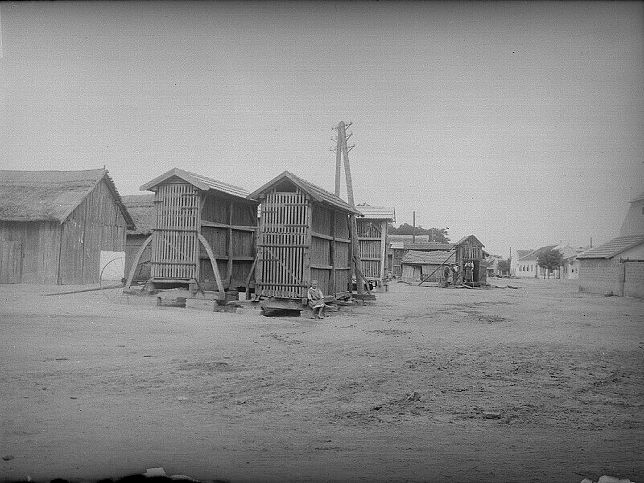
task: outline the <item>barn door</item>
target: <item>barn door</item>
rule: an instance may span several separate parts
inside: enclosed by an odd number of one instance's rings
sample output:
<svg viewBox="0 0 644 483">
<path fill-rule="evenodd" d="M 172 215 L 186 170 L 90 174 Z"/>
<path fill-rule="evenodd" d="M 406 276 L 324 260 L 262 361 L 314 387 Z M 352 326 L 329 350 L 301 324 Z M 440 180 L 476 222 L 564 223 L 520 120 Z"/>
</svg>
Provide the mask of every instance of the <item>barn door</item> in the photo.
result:
<svg viewBox="0 0 644 483">
<path fill-rule="evenodd" d="M 21 283 L 22 252 L 22 244 L 18 241 L 0 241 L 0 283 L 6 284 L 11 283 Z"/>
<path fill-rule="evenodd" d="M 280 298 L 297 299 L 305 298 L 308 280 L 304 280 L 305 276 L 305 265 L 309 247 L 308 242 L 309 229 L 308 212 L 309 208 L 306 196 L 302 192 L 274 192 L 267 194 L 266 198 L 261 205 L 261 223 L 258 241 L 258 257 L 257 278 L 258 294 Z"/>
<path fill-rule="evenodd" d="M 198 241 L 199 211 L 199 195 L 192 185 L 184 183 L 168 183 L 159 186 L 155 197 L 156 213 L 156 227 L 153 233 L 153 241 L 151 263 L 151 278 L 159 280 L 168 280 L 197 278 L 196 272 L 198 263 L 199 249 Z"/>
</svg>

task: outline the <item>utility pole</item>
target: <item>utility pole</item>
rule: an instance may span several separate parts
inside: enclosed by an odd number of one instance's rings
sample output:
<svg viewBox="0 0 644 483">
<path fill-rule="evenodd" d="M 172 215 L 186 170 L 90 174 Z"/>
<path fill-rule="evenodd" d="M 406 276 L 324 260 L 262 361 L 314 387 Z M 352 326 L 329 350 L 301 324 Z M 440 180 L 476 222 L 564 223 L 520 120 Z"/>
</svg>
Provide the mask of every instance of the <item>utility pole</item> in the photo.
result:
<svg viewBox="0 0 644 483">
<path fill-rule="evenodd" d="M 344 162 L 346 181 L 346 185 L 348 204 L 355 209 L 351 173 L 348 153 L 355 146 L 348 146 L 347 143 L 352 134 L 347 135 L 346 130 L 352 123 L 345 124 L 342 120 L 338 125 L 332 129 L 337 130 L 336 158 L 335 195 L 339 197 L 340 193 L 341 165 L 344 158 Z M 362 273 L 362 268 L 357 231 L 357 227 L 355 214 L 351 213 L 350 218 L 352 264 L 351 262 L 352 271 L 356 279 L 357 290 L 360 295 L 364 294 L 364 286 L 365 282 Z"/>
<path fill-rule="evenodd" d="M 416 213 L 417 212 L 413 211 L 413 222 L 412 239 L 412 243 L 415 243 L 416 229 Z"/>
</svg>

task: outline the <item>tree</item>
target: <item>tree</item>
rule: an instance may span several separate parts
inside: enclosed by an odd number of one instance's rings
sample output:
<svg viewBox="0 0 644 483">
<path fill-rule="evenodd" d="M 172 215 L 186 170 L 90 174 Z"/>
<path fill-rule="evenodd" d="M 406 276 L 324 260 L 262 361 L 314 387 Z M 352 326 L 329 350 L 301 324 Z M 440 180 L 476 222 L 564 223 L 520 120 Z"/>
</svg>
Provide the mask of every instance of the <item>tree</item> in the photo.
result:
<svg viewBox="0 0 644 483">
<path fill-rule="evenodd" d="M 510 272 L 510 267 L 511 263 L 510 259 L 506 259 L 508 260 L 499 260 L 498 264 L 497 265 L 498 271 L 502 274 L 509 274 Z"/>
<path fill-rule="evenodd" d="M 544 250 L 538 255 L 537 260 L 537 264 L 541 267 L 547 270 L 548 278 L 550 277 L 550 273 L 554 270 L 558 268 L 563 265 L 563 257 L 562 253 L 558 250 L 553 248 L 548 249 Z"/>
<path fill-rule="evenodd" d="M 426 229 L 421 226 L 414 227 L 406 223 L 402 223 L 398 228 L 393 227 L 393 225 L 389 225 L 389 233 L 396 235 L 428 235 L 429 240 L 432 241 L 446 243 L 450 242 L 447 232 L 447 228 L 432 228 Z"/>
</svg>

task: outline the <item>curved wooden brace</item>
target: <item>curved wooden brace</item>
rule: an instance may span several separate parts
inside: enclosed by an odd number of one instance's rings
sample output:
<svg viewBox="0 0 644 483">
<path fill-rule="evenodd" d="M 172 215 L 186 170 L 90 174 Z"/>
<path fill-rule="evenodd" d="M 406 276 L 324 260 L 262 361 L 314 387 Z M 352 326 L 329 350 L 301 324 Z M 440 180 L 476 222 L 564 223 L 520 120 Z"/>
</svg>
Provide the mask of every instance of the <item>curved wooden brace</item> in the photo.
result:
<svg viewBox="0 0 644 483">
<path fill-rule="evenodd" d="M 224 292 L 224 288 L 215 257 L 213 252 L 207 240 L 202 234 L 198 234 L 198 238 L 204 247 L 209 257 L 214 274 L 219 292 L 223 294 Z"/>
<path fill-rule="evenodd" d="M 141 246 L 138 251 L 135 257 L 132 265 L 130 269 L 126 283 L 125 288 L 129 290 L 135 273 L 139 263 L 141 257 L 145 249 L 152 239 L 152 235 L 150 235 Z"/>
</svg>

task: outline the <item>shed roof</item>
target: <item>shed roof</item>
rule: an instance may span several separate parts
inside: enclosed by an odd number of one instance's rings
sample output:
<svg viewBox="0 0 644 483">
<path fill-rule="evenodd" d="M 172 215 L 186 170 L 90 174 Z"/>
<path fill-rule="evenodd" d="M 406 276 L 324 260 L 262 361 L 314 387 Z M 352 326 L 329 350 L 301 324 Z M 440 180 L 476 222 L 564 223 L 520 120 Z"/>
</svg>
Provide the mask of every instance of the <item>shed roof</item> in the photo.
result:
<svg viewBox="0 0 644 483">
<path fill-rule="evenodd" d="M 449 253 L 437 251 L 429 252 L 410 250 L 403 257 L 401 263 L 413 265 L 439 265 L 445 263 L 449 263 L 455 261 L 455 252 L 449 252 Z"/>
<path fill-rule="evenodd" d="M 260 195 L 268 191 L 275 185 L 284 180 L 288 180 L 303 191 L 310 195 L 317 202 L 333 206 L 342 210 L 359 215 L 362 215 L 359 211 L 337 196 L 287 171 L 285 171 L 253 192 L 248 197 L 249 199 L 258 200 Z"/>
<path fill-rule="evenodd" d="M 644 234 L 639 234 L 635 235 L 629 235 L 615 238 L 602 245 L 590 249 L 582 253 L 577 256 L 578 259 L 610 259 L 629 249 L 644 243 Z"/>
<path fill-rule="evenodd" d="M 155 225 L 156 221 L 156 211 L 154 203 L 154 195 L 144 194 L 146 195 L 126 195 L 122 196 L 123 201 L 135 224 L 135 228 L 127 231 L 131 235 L 148 235 L 152 233 L 152 229 Z"/>
<path fill-rule="evenodd" d="M 449 251 L 453 249 L 454 245 L 450 243 L 434 242 L 404 242 L 403 245 L 405 250 L 428 251 Z"/>
<path fill-rule="evenodd" d="M 362 213 L 365 219 L 372 219 L 387 220 L 395 223 L 395 209 L 390 207 L 371 206 L 371 205 L 364 203 L 362 204 L 358 204 L 356 208 Z"/>
<path fill-rule="evenodd" d="M 95 188 L 103 179 L 106 183 L 129 228 L 134 228 L 134 223 L 106 169 L 76 171 L 22 171 L 0 170 L 0 220 L 25 222 L 34 221 L 57 221 L 61 223 L 65 222 L 70 215 Z"/>
<path fill-rule="evenodd" d="M 203 191 L 213 190 L 240 198 L 245 198 L 249 195 L 248 191 L 240 187 L 235 186 L 198 174 L 187 171 L 178 168 L 174 168 L 139 187 L 143 191 L 148 190 L 153 191 L 155 187 L 159 185 L 173 177 L 177 177 L 189 183 Z"/>
</svg>

